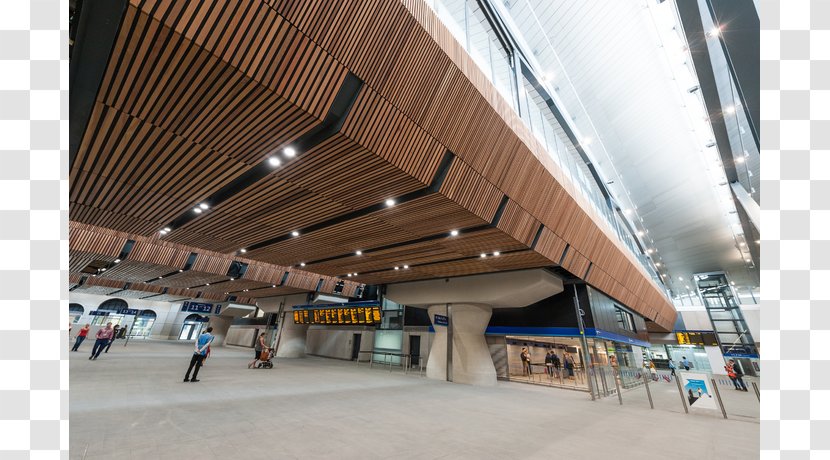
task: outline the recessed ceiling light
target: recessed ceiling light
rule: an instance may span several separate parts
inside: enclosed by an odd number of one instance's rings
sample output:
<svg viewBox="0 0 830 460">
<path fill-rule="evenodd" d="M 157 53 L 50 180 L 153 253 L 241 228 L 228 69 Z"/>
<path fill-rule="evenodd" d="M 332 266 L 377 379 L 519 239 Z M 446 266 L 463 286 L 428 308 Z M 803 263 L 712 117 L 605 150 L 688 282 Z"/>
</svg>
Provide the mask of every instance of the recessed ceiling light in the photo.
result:
<svg viewBox="0 0 830 460">
<path fill-rule="evenodd" d="M 272 285 L 272 288 L 276 288 L 277 286 L 276 285 Z"/>
<path fill-rule="evenodd" d="M 244 248 L 242 248 L 241 250 L 240 248 L 240 253 L 245 253 L 248 251 Z"/>
<path fill-rule="evenodd" d="M 392 199 L 387 199 L 385 202 L 386 206 L 390 207 L 394 206 L 396 202 Z"/>
<path fill-rule="evenodd" d="M 358 250 L 354 253 L 359 256 L 362 255 L 362 251 L 360 250 Z"/>
<path fill-rule="evenodd" d="M 410 267 L 408 265 L 404 265 L 403 267 L 404 269 L 408 269 Z"/>
<path fill-rule="evenodd" d="M 754 241 L 757 243 L 755 244 L 759 244 L 762 242 L 759 240 Z"/>
<path fill-rule="evenodd" d="M 501 252 L 497 251 L 493 253 L 493 256 L 498 256 L 501 254 L 499 253 Z"/>
<path fill-rule="evenodd" d="M 358 273 L 353 273 L 353 276 L 358 276 Z"/>
<path fill-rule="evenodd" d="M 459 233 L 459 231 L 457 230 L 452 230 L 450 233 L 451 236 L 457 236 Z"/>
<path fill-rule="evenodd" d="M 721 31 L 720 27 L 715 27 L 709 31 L 709 35 L 713 37 L 717 37 L 720 35 Z"/>
<path fill-rule="evenodd" d="M 107 268 L 102 268 L 100 269 L 102 272 L 107 270 Z"/>
<path fill-rule="evenodd" d="M 655 266 L 660 267 L 661 265 L 661 263 L 657 262 L 655 262 Z"/>
<path fill-rule="evenodd" d="M 210 283 L 206 283 L 206 286 L 210 286 Z"/>
<path fill-rule="evenodd" d="M 166 227 L 163 229 L 167 232 L 169 232 L 172 230 L 168 227 Z"/>
<path fill-rule="evenodd" d="M 685 287 L 686 289 L 690 289 L 690 288 L 687 284 Z"/>
<path fill-rule="evenodd" d="M 243 292 L 248 292 L 248 289 L 244 289 Z"/>
<path fill-rule="evenodd" d="M 752 260 L 748 258 L 746 259 L 745 259 L 747 263 L 750 263 L 751 261 Z"/>
<path fill-rule="evenodd" d="M 644 232 L 643 231 L 639 231 L 638 230 L 637 235 L 641 237 L 644 236 Z"/>
<path fill-rule="evenodd" d="M 396 266 L 395 265 L 394 270 L 399 270 L 399 268 L 400 267 Z"/>
<path fill-rule="evenodd" d="M 734 286 L 736 284 L 734 283 L 736 282 L 732 281 L 729 283 Z"/>
<path fill-rule="evenodd" d="M 587 137 L 583 139 L 582 144 L 583 145 L 587 146 L 591 144 L 592 143 L 592 139 L 589 137 Z"/>
<path fill-rule="evenodd" d="M 234 281 L 236 279 L 234 278 L 230 278 L 230 281 Z"/>
<path fill-rule="evenodd" d="M 747 244 L 745 242 L 741 242 L 739 243 L 741 246 L 745 246 Z"/>
<path fill-rule="evenodd" d="M 165 235 L 168 233 L 164 230 L 160 230 L 159 232 L 161 235 Z"/>
<path fill-rule="evenodd" d="M 735 163 L 739 163 L 739 164 L 744 162 L 744 157 L 739 157 L 735 159 Z"/>
<path fill-rule="evenodd" d="M 97 277 L 97 274 L 93 274 L 92 277 Z"/>
<path fill-rule="evenodd" d="M 290 147 L 286 147 L 283 151 L 286 156 L 289 157 L 294 157 L 296 154 L 296 152 L 294 148 Z"/>
<path fill-rule="evenodd" d="M 181 272 L 179 273 L 183 272 L 183 269 L 179 269 L 178 272 Z"/>
<path fill-rule="evenodd" d="M 114 263 L 120 263 L 121 261 L 120 259 L 116 259 L 115 258 Z"/>
<path fill-rule="evenodd" d="M 158 279 L 163 279 L 163 276 L 159 276 Z"/>
<path fill-rule="evenodd" d="M 352 275 L 353 274 L 349 273 L 348 272 L 347 277 L 351 277 Z"/>
<path fill-rule="evenodd" d="M 680 277 L 679 275 L 678 280 L 683 281 L 683 277 L 681 275 Z"/>
<path fill-rule="evenodd" d="M 279 166 L 281 163 L 279 159 L 275 157 L 269 157 L 268 161 L 271 166 Z"/>
<path fill-rule="evenodd" d="M 629 214 L 633 211 L 630 209 L 625 209 L 624 212 L 625 214 Z"/>
<path fill-rule="evenodd" d="M 194 212 L 198 214 L 198 213 L 202 213 L 202 210 L 199 208 L 197 207 L 193 209 Z"/>
<path fill-rule="evenodd" d="M 202 210 L 206 210 L 210 207 L 205 203 L 200 203 L 199 206 Z"/>
<path fill-rule="evenodd" d="M 650 247 L 647 251 L 648 254 L 651 254 L 655 251 L 652 249 Z"/>
<path fill-rule="evenodd" d="M 305 267 L 303 266 L 307 265 L 303 262 L 301 262 L 300 265 L 301 267 Z"/>
<path fill-rule="evenodd" d="M 299 232 L 297 231 L 292 231 L 291 234 L 294 238 L 295 237 L 299 236 Z"/>
<path fill-rule="evenodd" d="M 486 257 L 486 253 L 481 253 L 480 256 L 481 258 L 485 258 Z"/>
</svg>

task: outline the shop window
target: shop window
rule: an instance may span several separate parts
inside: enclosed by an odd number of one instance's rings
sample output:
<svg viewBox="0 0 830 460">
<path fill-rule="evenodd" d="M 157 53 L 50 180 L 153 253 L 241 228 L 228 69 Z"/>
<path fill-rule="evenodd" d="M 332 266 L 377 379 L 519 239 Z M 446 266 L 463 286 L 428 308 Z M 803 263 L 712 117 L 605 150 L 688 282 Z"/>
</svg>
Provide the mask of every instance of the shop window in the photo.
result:
<svg viewBox="0 0 830 460">
<path fill-rule="evenodd" d="M 83 315 L 85 311 L 84 307 L 82 305 L 75 303 L 70 303 L 69 308 L 69 316 L 70 320 L 73 324 L 78 322 Z"/>
</svg>

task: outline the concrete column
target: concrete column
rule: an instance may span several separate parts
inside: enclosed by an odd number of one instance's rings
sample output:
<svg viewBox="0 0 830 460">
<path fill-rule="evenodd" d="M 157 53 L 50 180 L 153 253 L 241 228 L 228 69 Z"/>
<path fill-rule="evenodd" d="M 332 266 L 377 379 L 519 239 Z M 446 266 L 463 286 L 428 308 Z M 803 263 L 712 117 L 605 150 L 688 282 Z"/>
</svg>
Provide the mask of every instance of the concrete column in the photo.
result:
<svg viewBox="0 0 830 460">
<path fill-rule="evenodd" d="M 213 343 L 217 346 L 225 346 L 225 342 L 228 331 L 233 321 L 234 317 L 222 316 L 210 316 L 209 326 L 214 328 L 212 333 L 215 337 L 215 338 Z"/>
<path fill-rule="evenodd" d="M 497 380 L 495 368 L 483 334 L 492 315 L 492 307 L 484 304 L 461 304 L 451 303 L 452 315 L 452 382 L 488 386 L 495 385 Z M 446 380 L 447 354 L 447 327 L 433 324 L 435 335 L 430 352 L 427 368 L 427 378 Z M 428 307 L 431 322 L 435 314 L 446 315 L 446 304 L 441 304 Z"/>
<path fill-rule="evenodd" d="M 306 341 L 307 332 L 309 325 L 295 324 L 289 311 L 286 315 L 276 356 L 282 358 L 301 358 L 305 357 Z"/>
</svg>

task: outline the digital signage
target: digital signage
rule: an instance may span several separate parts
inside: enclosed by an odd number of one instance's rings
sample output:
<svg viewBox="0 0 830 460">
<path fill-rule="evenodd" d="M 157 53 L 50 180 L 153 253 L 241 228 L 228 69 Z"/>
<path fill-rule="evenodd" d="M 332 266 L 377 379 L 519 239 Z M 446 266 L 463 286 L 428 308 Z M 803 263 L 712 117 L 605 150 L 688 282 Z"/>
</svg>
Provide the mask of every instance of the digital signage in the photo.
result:
<svg viewBox="0 0 830 460">
<path fill-rule="evenodd" d="M 676 334 L 678 344 L 683 345 L 696 345 L 717 346 L 719 345 L 715 334 L 711 332 L 701 332 L 679 331 Z"/>
<path fill-rule="evenodd" d="M 294 310 L 294 323 L 299 324 L 345 325 L 371 325 L 380 323 L 381 319 L 381 315 L 380 306 L 349 306 L 345 305 L 335 307 Z"/>
</svg>

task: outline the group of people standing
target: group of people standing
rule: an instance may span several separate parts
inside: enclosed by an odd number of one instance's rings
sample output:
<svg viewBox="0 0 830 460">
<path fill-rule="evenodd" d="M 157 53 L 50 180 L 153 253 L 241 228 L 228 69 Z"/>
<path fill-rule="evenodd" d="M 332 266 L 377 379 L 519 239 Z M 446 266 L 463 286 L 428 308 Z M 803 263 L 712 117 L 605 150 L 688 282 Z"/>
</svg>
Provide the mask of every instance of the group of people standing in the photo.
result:
<svg viewBox="0 0 830 460">
<path fill-rule="evenodd" d="M 115 339 L 119 336 L 120 330 L 125 329 L 118 325 L 113 326 L 112 322 L 108 322 L 105 327 L 98 330 L 95 335 L 96 340 L 93 346 L 91 354 L 88 359 L 91 360 L 96 360 L 102 352 L 107 353 Z M 80 346 L 87 337 L 90 330 L 90 325 L 88 322 L 79 330 L 75 338 L 75 342 L 72 348 L 72 352 L 77 352 Z"/>
<path fill-rule="evenodd" d="M 575 360 L 569 353 L 565 353 L 561 361 L 556 352 L 552 350 L 548 350 L 545 359 L 545 373 L 551 377 L 560 376 L 560 369 L 564 366 L 564 371 L 563 375 L 569 378 L 574 378 Z M 523 367 L 523 374 L 528 376 L 532 375 L 531 355 L 528 347 L 523 347 L 521 351 L 520 357 Z"/>
</svg>

